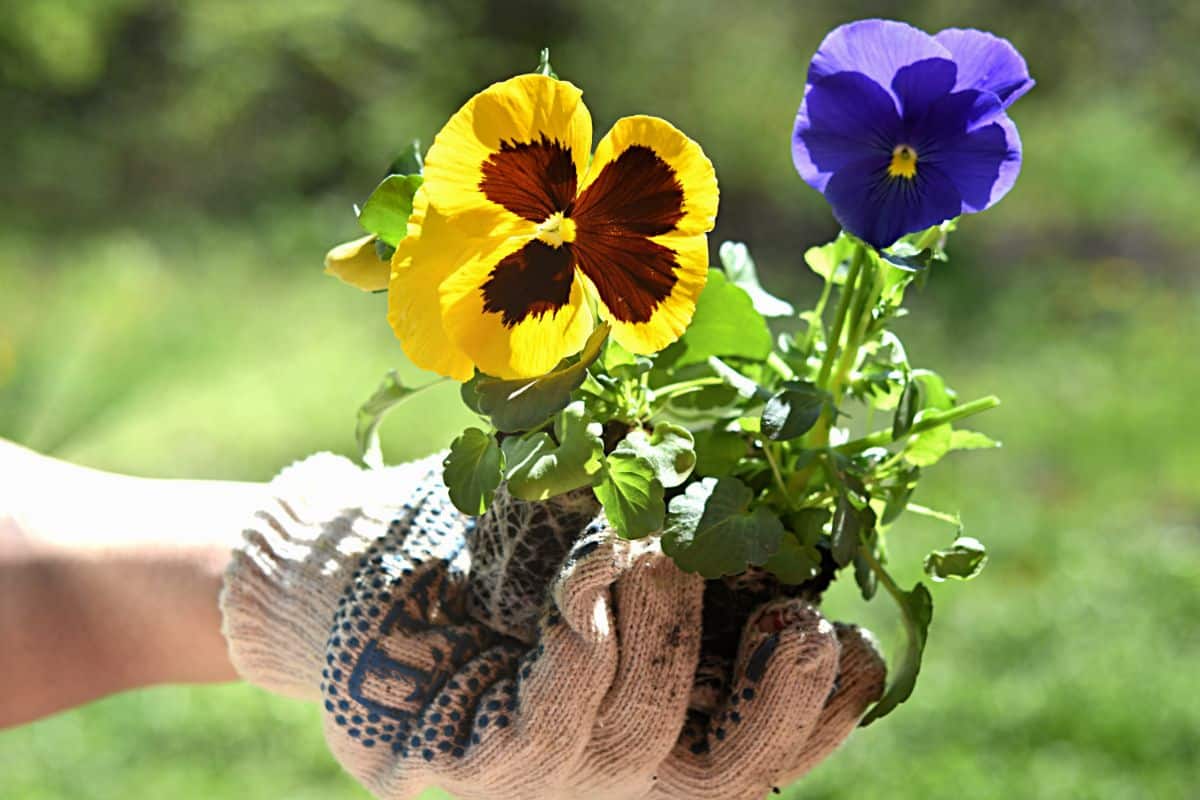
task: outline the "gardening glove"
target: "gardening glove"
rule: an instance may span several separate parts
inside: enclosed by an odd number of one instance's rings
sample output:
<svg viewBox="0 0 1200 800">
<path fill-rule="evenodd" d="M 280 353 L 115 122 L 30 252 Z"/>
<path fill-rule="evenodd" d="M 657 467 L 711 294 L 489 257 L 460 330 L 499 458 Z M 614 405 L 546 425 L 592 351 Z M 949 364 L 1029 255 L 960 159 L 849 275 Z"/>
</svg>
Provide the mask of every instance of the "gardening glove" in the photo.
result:
<svg viewBox="0 0 1200 800">
<path fill-rule="evenodd" d="M 521 530 L 527 545 L 540 539 L 542 548 L 505 550 L 523 561 L 484 575 L 474 603 L 503 633 L 467 614 L 471 521 L 453 509 L 442 486 L 438 459 L 376 472 L 363 472 L 345 460 L 323 454 L 287 470 L 273 484 L 274 505 L 260 513 L 228 568 L 222 605 L 232 658 L 243 677 L 268 689 L 324 703 L 326 736 L 335 755 L 351 773 L 381 798 L 408 798 L 435 784 L 463 798 L 565 797 L 580 766 L 596 758 L 610 771 L 631 766 L 648 775 L 668 753 L 679 728 L 651 754 L 625 750 L 652 711 L 683 719 L 699 645 L 699 628 L 685 623 L 699 618 L 702 582 L 677 570 L 654 546 L 619 542 L 598 527 L 579 537 L 599 509 L 589 494 L 569 495 L 546 504 L 525 504 L 500 495 L 491 514 L 498 531 Z M 619 680 L 618 635 L 638 644 L 623 655 L 638 671 L 635 680 Z M 616 601 L 640 612 L 619 620 L 613 611 Z M 628 755 L 619 768 L 609 753 Z M 592 730 L 604 728 L 591 750 Z M 540 595 L 532 608 L 525 598 Z"/>
<path fill-rule="evenodd" d="M 866 649 L 863 664 L 843 656 L 842 686 L 826 704 L 840 650 L 860 653 L 832 637 L 812 611 L 787 604 L 763 611 L 748 628 L 732 683 L 717 714 L 694 708 L 702 581 L 680 572 L 653 544 L 622 543 L 607 531 L 590 495 L 571 495 L 548 504 L 526 504 L 501 495 L 477 531 L 448 504 L 435 460 L 367 474 L 336 456 L 318 456 L 285 472 L 275 483 L 276 505 L 262 512 L 229 567 L 222 604 L 232 657 L 244 677 L 271 689 L 324 702 L 329 745 L 348 770 L 381 797 L 408 797 L 434 784 L 466 798 L 601 796 L 759 796 L 781 773 L 796 774 L 824 756 L 850 729 L 883 680 L 877 657 Z M 786 684 L 797 676 L 818 686 L 802 706 L 820 709 L 807 717 L 788 710 L 796 695 Z M 468 589 L 472 549 L 481 569 Z"/>
<path fill-rule="evenodd" d="M 782 589 L 771 576 L 754 572 L 709 582 L 704 602 L 715 606 L 701 617 L 695 604 L 687 603 L 688 618 L 661 618 L 657 626 L 646 621 L 662 615 L 662 593 L 681 590 L 663 580 L 638 595 L 625 577 L 617 578 L 614 594 L 620 662 L 613 688 L 604 701 L 582 759 L 569 773 L 566 797 L 758 798 L 774 787 L 796 780 L 832 752 L 853 731 L 866 708 L 883 694 L 885 667 L 869 634 L 854 626 L 828 623 L 805 599 L 774 598 Z M 556 555 L 587 525 L 577 553 L 598 544 L 619 551 L 632 543 L 620 541 L 599 517 L 590 492 L 567 514 L 561 506 L 515 501 L 501 493 L 470 539 L 473 561 L 469 602 L 473 615 L 499 630 L 530 640 Z M 681 632 L 705 631 L 698 660 L 682 665 L 664 660 L 663 653 Z M 679 577 L 679 569 L 654 545 L 643 554 L 643 568 Z M 691 686 L 685 715 L 662 700 L 679 682 Z M 698 577 L 686 575 L 685 591 L 694 592 Z"/>
</svg>

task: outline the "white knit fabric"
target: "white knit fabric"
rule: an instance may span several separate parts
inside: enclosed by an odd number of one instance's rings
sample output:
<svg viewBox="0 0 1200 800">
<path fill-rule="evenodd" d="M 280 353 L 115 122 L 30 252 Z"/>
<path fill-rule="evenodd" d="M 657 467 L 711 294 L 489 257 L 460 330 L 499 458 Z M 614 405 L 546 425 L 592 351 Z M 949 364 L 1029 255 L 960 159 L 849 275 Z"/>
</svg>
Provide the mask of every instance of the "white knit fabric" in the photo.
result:
<svg viewBox="0 0 1200 800">
<path fill-rule="evenodd" d="M 462 798 L 755 798 L 807 771 L 839 745 L 883 689 L 884 667 L 868 638 L 855 628 L 833 625 L 800 600 L 773 600 L 750 617 L 723 692 L 696 708 L 693 687 L 699 660 L 703 580 L 681 572 L 653 541 L 625 542 L 612 535 L 601 515 L 582 532 L 546 589 L 543 609 L 530 636 L 513 637 L 526 627 L 496 617 L 503 597 L 483 611 L 469 602 L 471 567 L 468 543 L 476 523 L 453 510 L 440 483 L 440 458 L 378 471 L 365 471 L 338 457 L 322 453 L 284 471 L 273 484 L 275 501 L 257 514 L 228 568 L 221 602 L 231 657 L 243 677 L 270 690 L 323 704 L 329 746 L 345 768 L 380 798 L 408 798 L 435 784 Z"/>
</svg>

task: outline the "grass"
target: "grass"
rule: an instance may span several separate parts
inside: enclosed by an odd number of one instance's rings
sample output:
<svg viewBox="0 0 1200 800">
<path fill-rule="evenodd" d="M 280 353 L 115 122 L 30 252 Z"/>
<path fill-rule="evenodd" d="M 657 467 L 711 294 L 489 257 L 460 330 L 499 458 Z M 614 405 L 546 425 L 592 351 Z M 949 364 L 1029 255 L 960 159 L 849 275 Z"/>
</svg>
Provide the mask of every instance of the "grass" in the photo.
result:
<svg viewBox="0 0 1200 800">
<path fill-rule="evenodd" d="M 1193 668 L 1200 658 L 1200 547 L 1196 510 L 1200 505 L 1200 440 L 1192 404 L 1200 389 L 1200 365 L 1191 352 L 1200 332 L 1200 299 L 1136 265 L 1066 261 L 1015 272 L 977 302 L 963 275 L 946 274 L 922 293 L 903 331 L 915 364 L 936 365 L 966 399 L 994 391 L 1006 401 L 977 425 L 1006 444 L 999 452 L 958 454 L 932 474 L 918 501 L 962 513 L 969 532 L 990 545 L 992 561 L 976 583 L 934 586 L 936 612 L 930 647 L 916 696 L 890 718 L 862 731 L 787 797 L 885 796 L 901 798 L 1172 798 L 1191 794 L 1200 723 Z M 320 244 L 297 235 L 262 257 L 262 236 L 227 232 L 217 247 L 195 246 L 187 230 L 169 237 L 118 231 L 67 245 L 11 236 L 0 247 L 0 435 L 88 464 L 144 474 L 266 479 L 281 465 L 316 448 L 351 451 L 353 411 L 389 366 L 416 381 L 383 323 L 383 300 L 340 286 L 310 267 Z M 158 688 L 117 697 L 0 735 L 0 780 L 4 796 L 34 800 L 142 797 L 205 798 L 365 798 L 324 749 L 317 710 L 244 686 Z M 455 423 L 452 387 L 437 390 L 386 426 L 385 445 L 392 461 L 444 446 Z M 892 534 L 893 563 L 904 584 L 917 580 L 922 553 L 949 540 L 954 532 L 934 521 L 908 520 Z M 885 601 L 864 607 L 848 584 L 835 589 L 826 608 L 834 616 L 867 621 L 888 644 L 896 641 L 896 621 Z"/>
</svg>

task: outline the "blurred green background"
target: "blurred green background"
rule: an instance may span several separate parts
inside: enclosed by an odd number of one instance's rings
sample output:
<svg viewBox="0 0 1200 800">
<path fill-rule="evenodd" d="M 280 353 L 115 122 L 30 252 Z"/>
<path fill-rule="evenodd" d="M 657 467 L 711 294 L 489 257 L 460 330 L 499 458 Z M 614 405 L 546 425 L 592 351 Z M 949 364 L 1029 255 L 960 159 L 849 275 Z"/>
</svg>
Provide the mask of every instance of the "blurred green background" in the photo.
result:
<svg viewBox="0 0 1200 800">
<path fill-rule="evenodd" d="M 961 512 L 969 532 L 991 545 L 991 564 L 974 584 L 937 585 L 931 645 L 916 696 L 886 721 L 863 730 L 790 794 L 806 798 L 1194 798 L 1200 771 L 1200 435 L 1193 406 L 1199 391 L 1200 172 L 1200 3 L 999 3 L 968 0 L 889 2 L 662 2 L 570 4 L 531 0 L 292 2 L 107 0 L 0 2 L 0 436 L 85 464 L 146 475 L 261 479 L 317 448 L 351 452 L 353 412 L 390 366 L 417 382 L 386 325 L 384 297 L 363 295 L 320 273 L 324 249 L 357 233 L 350 204 L 364 200 L 391 158 L 415 136 L 428 142 L 446 117 L 484 84 L 533 68 L 539 47 L 550 44 L 557 72 L 583 86 L 600 134 L 619 115 L 646 112 L 667 117 L 705 146 L 721 177 L 722 211 L 715 237 L 749 241 L 769 288 L 809 302 L 818 287 L 799 255 L 836 231 L 824 202 L 794 175 L 787 144 L 808 58 L 830 27 L 865 15 L 903 18 L 929 30 L 974 26 L 1009 36 L 1025 54 L 1040 85 L 1013 109 L 1025 143 L 1025 171 L 1012 194 L 988 214 L 963 220 L 951 260 L 910 303 L 915 313 L 900 324 L 914 364 L 937 367 L 966 398 L 996 391 L 1006 402 L 977 425 L 1006 444 L 1001 451 L 954 456 L 922 485 L 918 502 Z M 0 736 L 0 796 L 7 798 L 365 798 L 324 750 L 316 710 L 243 686 L 156 689 L 119 696 Z M 393 460 L 443 447 L 459 418 L 451 387 L 423 397 L 390 424 L 385 439 Z M 921 520 L 905 520 L 892 535 L 894 565 L 905 584 L 919 578 L 921 555 L 954 532 Z M 889 642 L 897 623 L 885 602 L 866 609 L 845 586 L 828 600 L 832 612 L 868 622 Z"/>
</svg>

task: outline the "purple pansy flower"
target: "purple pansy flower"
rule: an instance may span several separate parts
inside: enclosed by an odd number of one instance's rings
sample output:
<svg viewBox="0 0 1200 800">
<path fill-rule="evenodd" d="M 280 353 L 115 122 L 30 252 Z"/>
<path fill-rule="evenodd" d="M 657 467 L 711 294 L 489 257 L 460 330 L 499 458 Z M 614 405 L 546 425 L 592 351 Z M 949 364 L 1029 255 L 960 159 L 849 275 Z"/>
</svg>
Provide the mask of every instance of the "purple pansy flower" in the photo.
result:
<svg viewBox="0 0 1200 800">
<path fill-rule="evenodd" d="M 826 37 L 811 62 L 804 99 L 798 113 L 793 136 L 793 161 L 802 178 L 826 197 L 842 227 L 879 249 L 891 245 L 902 235 L 924 229 L 961 214 L 981 211 L 998 201 L 1013 186 L 1021 165 L 1021 141 L 1005 109 L 1034 85 L 1022 56 L 1008 41 L 980 31 L 951 29 L 932 35 L 895 21 L 867 20 L 840 26 Z"/>
</svg>

